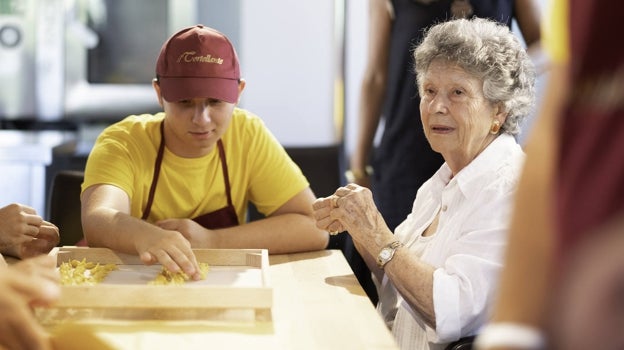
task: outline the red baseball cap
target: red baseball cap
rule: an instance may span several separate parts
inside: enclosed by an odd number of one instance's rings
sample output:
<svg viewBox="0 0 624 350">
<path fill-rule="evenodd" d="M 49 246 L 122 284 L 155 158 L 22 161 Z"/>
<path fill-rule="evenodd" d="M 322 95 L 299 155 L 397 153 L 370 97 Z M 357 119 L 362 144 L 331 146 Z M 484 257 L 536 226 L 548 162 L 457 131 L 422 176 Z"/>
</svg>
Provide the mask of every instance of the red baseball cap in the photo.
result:
<svg viewBox="0 0 624 350">
<path fill-rule="evenodd" d="M 156 65 L 156 73 L 159 79 L 161 93 L 165 100 L 172 102 L 195 98 L 212 98 L 232 103 L 237 103 L 239 93 L 238 88 L 240 77 L 239 63 L 235 49 L 227 37 L 218 31 L 202 25 L 195 25 L 181 30 L 168 39 L 162 47 Z"/>
</svg>

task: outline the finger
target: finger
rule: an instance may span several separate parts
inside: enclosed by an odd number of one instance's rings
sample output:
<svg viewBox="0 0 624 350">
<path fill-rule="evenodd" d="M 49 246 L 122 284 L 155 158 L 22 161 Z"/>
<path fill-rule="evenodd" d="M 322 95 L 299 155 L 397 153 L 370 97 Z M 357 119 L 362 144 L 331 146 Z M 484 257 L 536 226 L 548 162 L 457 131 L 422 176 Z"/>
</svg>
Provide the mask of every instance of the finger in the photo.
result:
<svg viewBox="0 0 624 350">
<path fill-rule="evenodd" d="M 334 208 L 338 208 L 339 206 L 339 202 L 338 202 L 340 198 L 336 195 L 333 195 L 330 197 L 331 201 L 331 207 Z"/>
<path fill-rule="evenodd" d="M 147 265 L 151 265 L 157 262 L 158 262 L 158 260 L 154 255 L 149 252 L 145 251 L 147 252 L 141 252 L 139 256 L 141 261 L 145 264 Z"/>
<path fill-rule="evenodd" d="M 0 342 L 0 348 L 5 350 L 4 345 L 7 349 L 38 349 L 45 350 L 50 349 L 49 338 L 47 334 L 35 319 L 29 307 L 20 297 L 8 299 L 12 304 L 9 310 L 3 310 L 11 313 L 10 318 L 2 325 L 1 330 L 2 338 Z M 7 296 L 3 296 L 5 299 Z"/>
<path fill-rule="evenodd" d="M 171 247 L 168 251 L 160 250 L 156 252 L 152 252 L 161 264 L 171 271 L 175 273 L 182 271 L 195 280 L 200 279 L 199 268 L 195 256 L 191 249 L 184 252 L 176 247 Z"/>
<path fill-rule="evenodd" d="M 52 282 L 48 280 L 41 280 L 43 281 L 38 283 L 40 291 L 38 296 L 32 298 L 29 304 L 30 307 L 48 307 L 52 305 L 60 298 L 61 294 L 60 281 Z"/>
<path fill-rule="evenodd" d="M 40 239 L 48 241 L 54 246 L 59 242 L 60 238 L 59 231 L 57 227 L 55 226 L 45 225 L 45 224 L 39 227 L 39 231 L 37 235 L 37 239 Z"/>
<path fill-rule="evenodd" d="M 329 231 L 329 226 L 334 220 L 330 218 L 328 217 L 330 216 L 326 216 L 324 217 L 316 220 L 316 227 L 323 230 Z"/>
<path fill-rule="evenodd" d="M 332 209 L 331 206 L 326 206 L 316 209 L 314 209 L 314 216 L 316 220 L 318 220 L 329 216 L 331 209 Z"/>
<path fill-rule="evenodd" d="M 343 197 L 347 195 L 352 192 L 351 187 L 354 186 L 358 186 L 350 184 L 344 187 L 341 187 L 336 190 L 335 195 L 339 197 Z"/>
<path fill-rule="evenodd" d="M 57 231 L 58 229 L 58 227 L 54 224 L 48 221 L 44 220 L 43 219 L 41 226 L 47 226 L 51 227 L 56 228 Z"/>
<path fill-rule="evenodd" d="M 157 262 L 164 266 L 166 269 L 174 273 L 180 272 L 181 270 L 177 263 L 170 257 L 169 253 L 161 249 L 154 251 L 150 251 L 151 256 L 155 258 Z"/>
<path fill-rule="evenodd" d="M 335 235 L 341 232 L 344 232 L 345 230 L 340 222 L 336 220 L 333 220 L 328 227 L 328 231 L 331 235 Z"/>
<path fill-rule="evenodd" d="M 363 186 L 360 186 L 356 184 L 351 183 L 351 184 L 346 185 L 345 187 L 350 191 L 356 190 L 362 187 Z"/>
<path fill-rule="evenodd" d="M 346 231 L 344 224 L 343 226 L 344 211 L 340 208 L 334 208 L 326 215 L 317 219 L 316 223 L 316 227 L 327 231 L 331 234 L 333 234 L 341 232 Z"/>
<path fill-rule="evenodd" d="M 45 279 L 50 282 L 55 284 L 60 283 L 61 277 L 56 268 L 56 259 L 53 259 L 53 264 L 47 266 L 43 265 L 38 266 L 37 273 L 38 276 Z M 45 255 L 41 255 L 41 257 L 49 257 Z"/>
<path fill-rule="evenodd" d="M 19 262 L 12 265 L 12 271 L 20 271 L 20 275 L 35 278 L 42 278 L 54 283 L 58 283 L 60 280 L 60 276 L 56 270 L 56 257 L 51 255 L 40 255 L 35 257 L 24 259 Z"/>
<path fill-rule="evenodd" d="M 42 255 L 37 257 L 21 260 L 12 265 L 13 268 L 23 271 L 32 271 L 50 269 L 54 269 L 56 266 L 56 257 L 51 255 Z"/>
<path fill-rule="evenodd" d="M 331 206 L 331 201 L 330 197 L 325 197 L 327 198 L 318 198 L 313 204 L 313 208 L 314 210 L 318 210 L 326 207 Z"/>
<path fill-rule="evenodd" d="M 35 236 L 36 238 L 39 233 L 39 225 L 29 224 L 25 226 L 22 232 L 24 236 L 32 237 L 34 238 Z M 30 239 L 26 239 L 22 241 L 30 241 Z"/>
<path fill-rule="evenodd" d="M 22 234 L 18 236 L 12 239 L 14 240 L 11 242 L 11 246 L 20 246 L 24 244 L 28 244 L 28 243 L 33 241 L 36 238 L 32 235 L 24 234 Z"/>
<path fill-rule="evenodd" d="M 39 272 L 39 276 L 44 279 L 51 283 L 56 284 L 60 283 L 61 281 L 61 277 L 57 270 L 55 269 L 47 270 L 47 269 Z"/>
<path fill-rule="evenodd" d="M 198 280 L 201 279 L 201 275 L 198 262 L 194 253 L 190 247 L 186 248 L 183 248 L 180 255 L 173 257 L 176 263 L 181 267 L 184 272 L 194 280 Z"/>
<path fill-rule="evenodd" d="M 42 239 L 40 238 L 32 238 L 31 242 L 26 242 L 19 245 L 18 248 L 20 251 L 20 255 L 19 255 L 21 259 L 26 259 L 35 257 L 49 253 L 58 243 L 58 239 L 53 241 L 50 241 L 46 239 Z"/>
<path fill-rule="evenodd" d="M 21 211 L 26 213 L 28 214 L 37 215 L 37 214 L 36 210 L 32 207 L 28 206 L 29 205 L 20 204 L 19 206 Z"/>
<path fill-rule="evenodd" d="M 20 278 L 14 280 L 13 288 L 25 297 L 29 303 L 34 303 L 44 305 L 48 305 L 57 300 L 61 294 L 61 290 L 59 284 L 38 276 L 35 277 L 31 276 L 30 277 L 20 276 Z"/>
<path fill-rule="evenodd" d="M 41 226 L 44 222 L 43 218 L 41 216 L 34 214 L 30 214 L 25 212 L 21 212 L 24 218 L 26 223 L 29 225 L 37 227 Z"/>
</svg>

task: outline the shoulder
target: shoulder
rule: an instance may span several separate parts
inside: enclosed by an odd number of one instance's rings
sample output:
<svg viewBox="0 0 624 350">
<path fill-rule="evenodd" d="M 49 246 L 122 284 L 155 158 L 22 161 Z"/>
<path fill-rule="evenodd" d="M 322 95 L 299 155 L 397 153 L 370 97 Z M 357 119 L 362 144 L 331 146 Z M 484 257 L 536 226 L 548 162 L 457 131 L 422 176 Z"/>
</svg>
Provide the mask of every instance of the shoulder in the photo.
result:
<svg viewBox="0 0 624 350">
<path fill-rule="evenodd" d="M 525 158 L 525 154 L 521 147 L 511 135 L 504 134 L 499 137 L 500 141 L 497 150 L 500 166 L 496 169 L 498 173 L 508 174 L 511 177 L 517 179 L 519 177 L 523 167 Z"/>
<path fill-rule="evenodd" d="M 153 115 L 149 114 L 135 115 L 131 115 L 107 127 L 103 132 L 105 134 L 130 134 L 139 130 L 146 131 L 158 130 L 158 128 L 164 117 L 164 113 L 160 113 Z"/>
<path fill-rule="evenodd" d="M 146 142 L 155 138 L 154 136 L 160 132 L 159 129 L 160 124 L 164 118 L 164 113 L 159 113 L 154 115 L 149 114 L 133 115 L 127 117 L 105 128 L 98 138 L 98 143 L 115 140 L 141 143 Z"/>
<path fill-rule="evenodd" d="M 485 180 L 513 190 L 519 180 L 522 170 L 525 158 L 525 153 L 512 135 L 502 134 L 492 144 L 492 151 L 489 155 L 491 166 L 486 176 L 489 179 Z"/>
<path fill-rule="evenodd" d="M 248 110 L 236 107 L 238 108 L 234 109 L 232 117 L 232 126 L 238 127 L 249 128 L 256 128 L 265 127 L 263 120 L 258 116 L 252 112 Z"/>
<path fill-rule="evenodd" d="M 237 142 L 243 141 L 247 142 L 262 136 L 271 134 L 264 122 L 259 116 L 247 110 L 239 108 L 234 109 L 231 121 L 230 126 L 225 136 L 226 139 L 231 138 Z"/>
<path fill-rule="evenodd" d="M 478 194 L 488 196 L 497 194 L 502 195 L 506 195 L 514 191 L 521 175 L 525 157 L 525 155 L 520 146 L 512 135 L 502 134 L 495 140 L 467 167 L 463 170 L 457 178 L 460 182 L 460 186 L 464 189 L 466 194 L 469 196 Z"/>
</svg>

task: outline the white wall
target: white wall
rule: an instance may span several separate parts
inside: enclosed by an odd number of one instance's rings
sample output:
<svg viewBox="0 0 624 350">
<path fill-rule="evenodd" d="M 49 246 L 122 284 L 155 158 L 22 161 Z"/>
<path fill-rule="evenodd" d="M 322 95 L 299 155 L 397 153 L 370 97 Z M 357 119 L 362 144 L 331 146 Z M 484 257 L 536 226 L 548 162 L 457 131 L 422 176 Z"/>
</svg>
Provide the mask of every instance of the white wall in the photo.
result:
<svg viewBox="0 0 624 350">
<path fill-rule="evenodd" d="M 357 129 L 357 117 L 361 81 L 366 61 L 366 53 L 368 45 L 368 0 L 347 0 L 347 6 L 346 19 L 347 23 L 346 36 L 346 67 L 345 71 L 346 75 L 345 111 L 345 150 L 347 154 L 351 154 L 355 146 L 356 133 Z"/>
<path fill-rule="evenodd" d="M 242 0 L 240 26 L 240 57 L 242 74 L 248 83 L 243 95 L 241 106 L 249 109 L 260 116 L 284 145 L 320 145 L 336 143 L 335 127 L 333 119 L 333 82 L 335 71 L 334 42 L 333 38 L 334 28 L 334 0 L 301 1 L 279 0 Z"/>
</svg>

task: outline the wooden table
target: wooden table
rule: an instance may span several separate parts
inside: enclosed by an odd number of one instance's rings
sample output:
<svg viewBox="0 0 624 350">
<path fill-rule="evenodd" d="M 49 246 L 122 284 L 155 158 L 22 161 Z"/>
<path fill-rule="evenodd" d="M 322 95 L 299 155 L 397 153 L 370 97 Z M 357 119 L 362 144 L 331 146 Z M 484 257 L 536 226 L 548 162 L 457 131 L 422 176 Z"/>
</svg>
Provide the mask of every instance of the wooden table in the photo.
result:
<svg viewBox="0 0 624 350">
<path fill-rule="evenodd" d="M 84 348 L 87 342 L 90 349 L 228 349 L 397 349 L 396 343 L 358 282 L 340 250 L 323 250 L 313 252 L 270 256 L 270 283 L 273 288 L 272 320 L 241 322 L 173 322 L 121 321 L 102 323 L 86 323 L 66 327 L 62 326 L 54 330 L 54 342 L 62 345 L 62 349 Z"/>
</svg>

